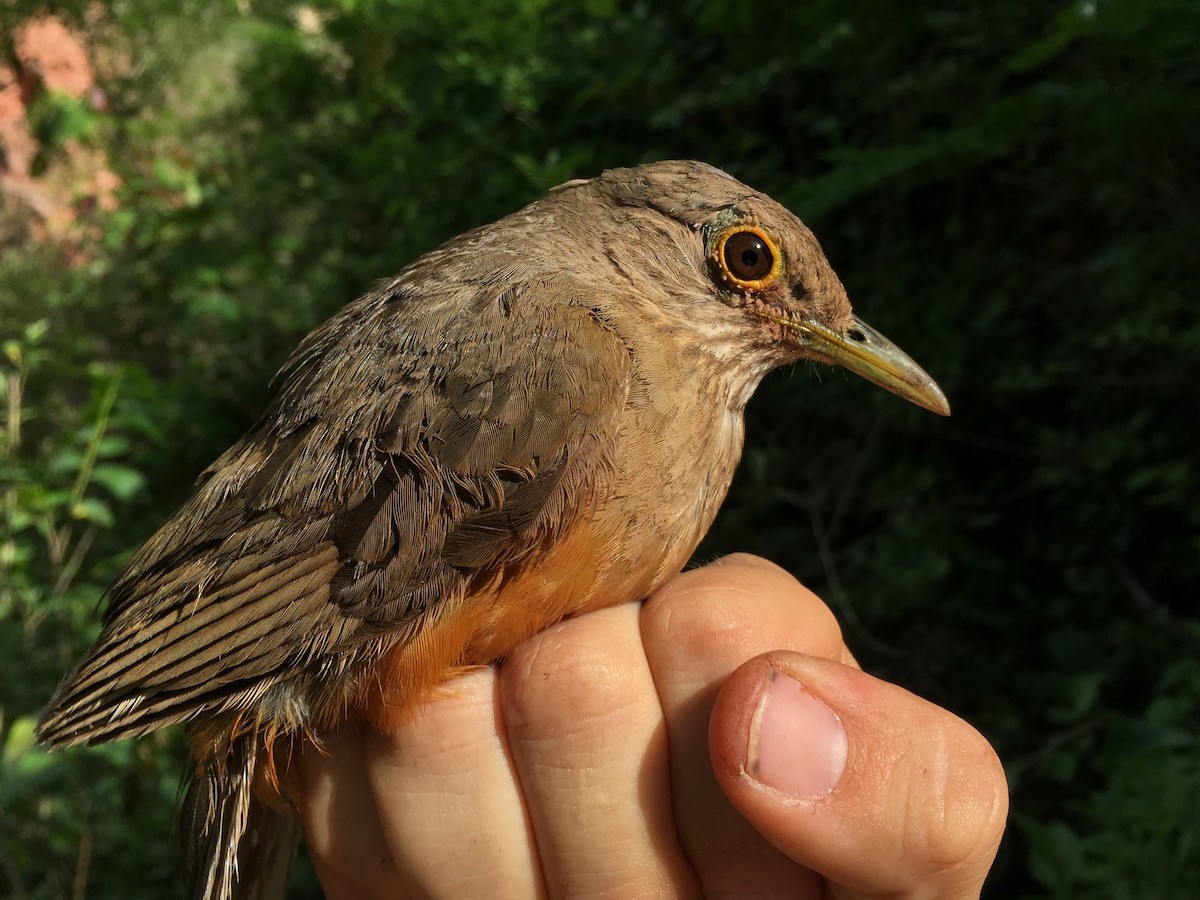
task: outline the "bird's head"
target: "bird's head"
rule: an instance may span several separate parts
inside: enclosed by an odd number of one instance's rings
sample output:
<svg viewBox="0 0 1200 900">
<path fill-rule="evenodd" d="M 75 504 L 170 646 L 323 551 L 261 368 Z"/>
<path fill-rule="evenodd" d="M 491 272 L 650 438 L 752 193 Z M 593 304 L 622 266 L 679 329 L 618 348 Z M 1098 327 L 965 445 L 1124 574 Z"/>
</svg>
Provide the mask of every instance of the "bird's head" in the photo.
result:
<svg viewBox="0 0 1200 900">
<path fill-rule="evenodd" d="M 941 415 L 949 415 L 949 403 L 935 382 L 906 353 L 854 314 L 845 291 L 811 231 L 785 207 L 712 167 L 698 162 L 672 161 L 612 170 L 587 183 L 632 224 L 642 244 L 622 251 L 638 261 L 629 269 L 654 270 L 658 279 L 672 282 L 666 294 L 702 299 L 687 309 L 695 320 L 712 322 L 714 330 L 733 324 L 749 342 L 748 349 L 768 354 L 774 366 L 804 359 L 843 367 L 917 405 Z"/>
</svg>

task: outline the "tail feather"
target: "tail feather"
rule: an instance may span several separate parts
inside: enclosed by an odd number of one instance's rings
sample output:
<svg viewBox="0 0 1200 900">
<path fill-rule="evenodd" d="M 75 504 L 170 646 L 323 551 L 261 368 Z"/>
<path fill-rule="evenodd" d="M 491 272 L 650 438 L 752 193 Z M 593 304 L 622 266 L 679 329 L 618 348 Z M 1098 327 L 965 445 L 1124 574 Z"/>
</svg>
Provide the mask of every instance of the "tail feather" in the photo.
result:
<svg viewBox="0 0 1200 900">
<path fill-rule="evenodd" d="M 300 833 L 298 822 L 289 814 L 271 809 L 253 796 L 255 772 L 265 756 L 259 735 L 254 730 L 231 739 L 227 753 L 207 756 L 185 790 L 180 831 L 184 862 L 184 870 L 188 900 L 283 900 Z"/>
</svg>

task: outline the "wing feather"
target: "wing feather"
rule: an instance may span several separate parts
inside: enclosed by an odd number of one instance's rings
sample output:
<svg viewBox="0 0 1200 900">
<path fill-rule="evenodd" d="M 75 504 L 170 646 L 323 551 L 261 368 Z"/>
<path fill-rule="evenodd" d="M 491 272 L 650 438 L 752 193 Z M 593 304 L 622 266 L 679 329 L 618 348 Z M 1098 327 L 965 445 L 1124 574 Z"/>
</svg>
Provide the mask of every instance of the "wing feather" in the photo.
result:
<svg viewBox="0 0 1200 900">
<path fill-rule="evenodd" d="M 566 286 L 504 286 L 504 303 L 487 293 L 501 290 L 467 283 L 443 285 L 440 303 L 407 287 L 422 276 L 420 262 L 409 275 L 345 308 L 306 340 L 280 396 L 251 431 L 205 471 L 195 496 L 142 547 L 110 591 L 103 632 L 92 651 L 62 685 L 40 723 L 40 736 L 53 745 L 109 740 L 191 718 L 203 710 L 245 708 L 273 689 L 346 672 L 412 633 L 411 622 L 437 603 L 462 595 L 472 579 L 520 564 L 561 535 L 573 507 L 584 508 L 606 472 L 629 382 L 628 349 Z M 471 304 L 454 303 L 453 290 L 474 292 Z"/>
</svg>

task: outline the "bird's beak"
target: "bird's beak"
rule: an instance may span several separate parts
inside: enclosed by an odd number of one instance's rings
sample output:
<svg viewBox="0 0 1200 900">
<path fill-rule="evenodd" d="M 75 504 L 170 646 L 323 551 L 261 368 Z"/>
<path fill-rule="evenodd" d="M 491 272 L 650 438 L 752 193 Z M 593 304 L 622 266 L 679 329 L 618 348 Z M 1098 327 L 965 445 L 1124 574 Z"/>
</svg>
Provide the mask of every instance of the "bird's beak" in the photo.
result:
<svg viewBox="0 0 1200 900">
<path fill-rule="evenodd" d="M 785 324 L 805 351 L 805 356 L 823 362 L 839 365 L 875 384 L 925 409 L 944 416 L 950 415 L 950 407 L 942 391 L 929 375 L 895 344 L 854 315 L 849 327 L 841 333 L 810 317 L 802 320 L 788 320 Z"/>
</svg>

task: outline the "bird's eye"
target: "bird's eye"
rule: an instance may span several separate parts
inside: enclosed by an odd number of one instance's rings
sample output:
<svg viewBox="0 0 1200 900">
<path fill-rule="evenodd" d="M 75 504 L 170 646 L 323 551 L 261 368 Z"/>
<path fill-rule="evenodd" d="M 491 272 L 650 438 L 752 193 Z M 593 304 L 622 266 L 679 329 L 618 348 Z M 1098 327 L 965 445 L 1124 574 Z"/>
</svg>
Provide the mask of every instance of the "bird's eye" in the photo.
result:
<svg viewBox="0 0 1200 900">
<path fill-rule="evenodd" d="M 760 230 L 741 227 L 730 231 L 720 239 L 717 249 L 716 258 L 719 268 L 728 281 L 740 288 L 753 290 L 764 288 L 778 271 L 778 254 L 772 241 Z"/>
</svg>

